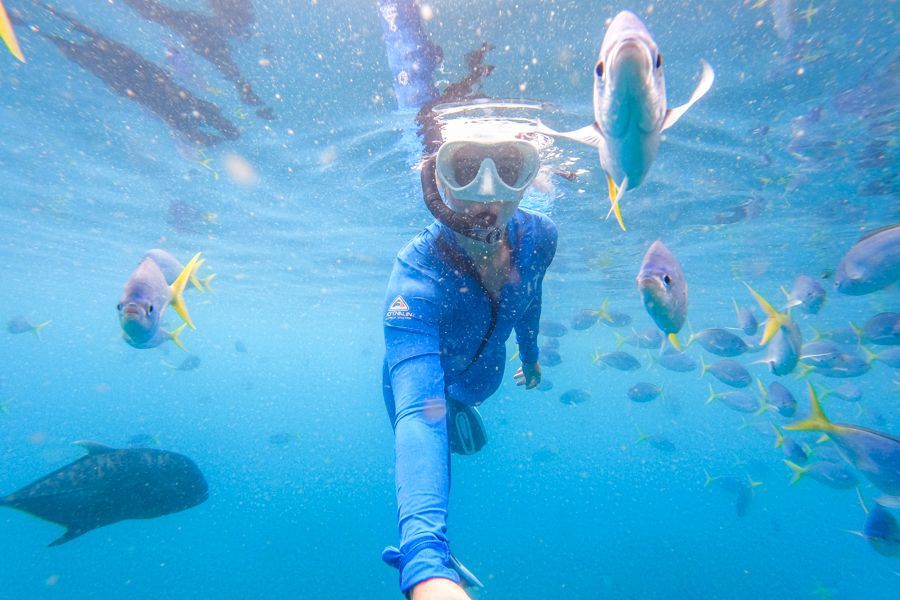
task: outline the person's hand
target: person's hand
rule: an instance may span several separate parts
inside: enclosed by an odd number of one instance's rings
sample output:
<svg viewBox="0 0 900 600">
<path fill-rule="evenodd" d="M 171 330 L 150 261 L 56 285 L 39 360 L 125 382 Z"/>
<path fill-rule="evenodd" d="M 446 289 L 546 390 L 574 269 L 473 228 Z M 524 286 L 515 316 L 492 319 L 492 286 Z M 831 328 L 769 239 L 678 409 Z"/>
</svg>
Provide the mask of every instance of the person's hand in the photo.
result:
<svg viewBox="0 0 900 600">
<path fill-rule="evenodd" d="M 411 600 L 472 600 L 460 585 L 449 579 L 441 578 L 433 578 L 424 581 L 416 585 L 412 590 Z"/>
<path fill-rule="evenodd" d="M 541 368 L 539 362 L 536 361 L 532 364 L 524 364 L 518 369 L 514 375 L 514 377 L 518 386 L 525 385 L 527 389 L 532 389 L 539 385 L 541 381 Z"/>
</svg>

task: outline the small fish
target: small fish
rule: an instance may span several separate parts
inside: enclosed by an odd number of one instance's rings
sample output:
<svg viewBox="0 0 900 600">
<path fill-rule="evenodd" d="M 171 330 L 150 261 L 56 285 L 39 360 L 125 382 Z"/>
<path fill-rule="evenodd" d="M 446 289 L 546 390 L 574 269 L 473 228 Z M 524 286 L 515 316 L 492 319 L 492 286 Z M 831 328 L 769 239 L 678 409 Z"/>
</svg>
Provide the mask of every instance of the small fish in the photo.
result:
<svg viewBox="0 0 900 600">
<path fill-rule="evenodd" d="M 760 390 L 765 393 L 767 404 L 775 407 L 779 414 L 784 417 L 791 417 L 795 415 L 797 402 L 790 390 L 778 381 L 772 381 L 769 385 L 766 391 L 758 379 Z"/>
<path fill-rule="evenodd" d="M 633 402 L 644 403 L 649 402 L 659 397 L 662 392 L 662 388 L 654 384 L 645 382 L 639 382 L 632 385 L 627 391 L 628 396 Z"/>
<path fill-rule="evenodd" d="M 545 392 L 552 390 L 554 386 L 553 382 L 548 378 L 546 376 L 542 376 L 540 382 L 536 388 L 538 391 Z"/>
<path fill-rule="evenodd" d="M 675 451 L 676 449 L 675 445 L 668 439 L 664 436 L 660 434 L 654 434 L 648 435 L 643 433 L 638 430 L 639 438 L 636 443 L 648 442 L 651 447 L 662 452 L 670 453 Z"/>
<path fill-rule="evenodd" d="M 171 452 L 147 448 L 115 449 L 95 442 L 81 441 L 76 443 L 89 452 L 86 456 L 55 471 L 0 499 L 0 506 L 7 506 L 65 526 L 67 531 L 49 545 L 54 546 L 66 543 L 94 529 L 128 519 L 149 519 L 185 510 L 204 502 L 208 497 L 208 485 L 196 464 L 188 457 Z"/>
<path fill-rule="evenodd" d="M 849 531 L 862 537 L 880 554 L 889 557 L 900 555 L 900 525 L 889 511 L 876 502 L 871 510 L 867 510 L 867 516 L 862 531 Z"/>
<path fill-rule="evenodd" d="M 190 354 L 177 365 L 174 365 L 165 361 L 162 363 L 169 368 L 174 370 L 186 372 L 195 370 L 201 365 L 201 359 L 197 355 Z"/>
<path fill-rule="evenodd" d="M 273 445 L 285 445 L 299 440 L 299 436 L 297 434 L 285 432 L 281 432 L 279 433 L 271 434 L 268 439 L 269 443 Z"/>
<path fill-rule="evenodd" d="M 562 361 L 561 355 L 557 350 L 550 348 L 541 348 L 539 352 L 539 361 L 542 367 L 549 367 L 558 366 Z"/>
<path fill-rule="evenodd" d="M 653 358 L 654 362 L 666 369 L 675 372 L 690 372 L 696 370 L 699 366 L 696 360 L 686 352 L 679 352 L 673 348 L 669 348 L 656 357 Z"/>
<path fill-rule="evenodd" d="M 599 312 L 592 309 L 583 309 L 577 313 L 572 318 L 570 322 L 570 327 L 574 330 L 585 330 L 591 327 L 597 323 L 599 316 Z"/>
<path fill-rule="evenodd" d="M 802 477 L 807 475 L 822 484 L 835 489 L 851 489 L 856 487 L 859 483 L 855 475 L 845 466 L 839 463 L 827 461 L 820 461 L 814 462 L 805 466 L 801 466 L 789 460 L 785 459 L 785 463 L 790 467 L 794 474 L 791 480 L 791 484 L 796 484 Z"/>
<path fill-rule="evenodd" d="M 539 330 L 540 334 L 549 337 L 562 337 L 566 335 L 567 331 L 567 327 L 561 322 L 552 320 L 541 320 L 539 324 Z"/>
<path fill-rule="evenodd" d="M 738 327 L 746 336 L 753 336 L 756 334 L 758 327 L 758 321 L 750 309 L 745 306 L 739 306 L 733 298 L 733 303 L 735 308 Z"/>
<path fill-rule="evenodd" d="M 815 373 L 826 377 L 837 378 L 847 378 L 858 377 L 865 374 L 870 370 L 871 366 L 870 362 L 859 355 L 845 352 L 840 355 L 826 366 L 818 367 L 814 369 Z"/>
<path fill-rule="evenodd" d="M 234 344 L 234 348 L 236 352 L 242 353 L 246 353 L 248 349 L 246 345 L 243 341 L 238 339 L 239 340 L 235 340 Z"/>
<path fill-rule="evenodd" d="M 868 478 L 877 487 L 891 497 L 893 504 L 900 504 L 900 438 L 888 434 L 854 425 L 831 423 L 823 412 L 814 388 L 808 383 L 811 406 L 811 415 L 808 419 L 783 427 L 787 430 L 798 431 L 822 431 L 831 439 L 840 450 L 845 459 Z"/>
<path fill-rule="evenodd" d="M 797 278 L 792 289 L 789 293 L 785 292 L 787 299 L 787 309 L 795 307 L 807 314 L 816 314 L 820 311 L 824 304 L 826 299 L 826 293 L 823 287 L 814 279 L 806 275 L 801 274 Z"/>
<path fill-rule="evenodd" d="M 708 365 L 701 359 L 701 376 L 708 372 L 724 384 L 737 388 L 744 388 L 750 385 L 752 378 L 749 372 L 739 363 L 731 359 L 722 359 Z"/>
<path fill-rule="evenodd" d="M 642 302 L 648 314 L 677 350 L 682 350 L 676 335 L 683 326 L 686 319 L 688 307 L 688 286 L 679 262 L 660 240 L 656 240 L 645 253 L 636 281 Z"/>
<path fill-rule="evenodd" d="M 892 312 L 885 312 L 878 314 L 867 320 L 860 331 L 860 338 L 864 342 L 876 345 L 900 345 L 900 313 Z"/>
<path fill-rule="evenodd" d="M 592 396 L 589 390 L 582 389 L 570 389 L 560 395 L 560 402 L 569 405 L 575 405 L 583 403 L 591 399 Z"/>
<path fill-rule="evenodd" d="M 840 262 L 834 277 L 834 286 L 842 293 L 850 295 L 864 295 L 883 289 L 900 278 L 900 224 L 894 224 L 870 232 L 862 237 L 844 256 Z"/>
<path fill-rule="evenodd" d="M 8 49 L 20 62 L 25 63 L 25 58 L 18 43 L 12 24 L 4 7 L 2 1 L 0 1 L 0 39 L 2 39 Z"/>
<path fill-rule="evenodd" d="M 601 166 L 607 177 L 611 207 L 610 214 L 614 213 L 621 229 L 626 230 L 618 204 L 627 191 L 638 187 L 645 177 L 656 155 L 662 132 L 675 124 L 685 112 L 711 88 L 714 80 L 713 70 L 705 60 L 700 81 L 687 103 L 676 108 L 667 108 L 665 83 L 661 53 L 643 22 L 633 12 L 621 11 L 611 22 L 603 39 L 594 73 L 593 105 L 594 123 L 578 130 L 562 133 L 540 126 L 543 133 L 567 138 L 597 148 Z"/>
<path fill-rule="evenodd" d="M 195 328 L 188 313 L 182 297 L 183 290 L 198 266 L 200 253 L 197 253 L 181 271 L 177 278 L 170 283 L 166 278 L 162 269 L 151 256 L 145 256 L 127 281 L 117 308 L 126 341 L 135 348 L 153 348 L 170 339 L 181 348 L 185 350 L 178 337 L 184 325 L 172 332 L 168 332 L 162 329 L 161 324 L 167 308 L 170 304 L 189 327 Z"/>
<path fill-rule="evenodd" d="M 808 460 L 808 456 L 804 449 L 795 441 L 791 438 L 785 437 L 779 428 L 775 424 L 771 424 L 776 436 L 775 448 L 781 448 L 786 459 L 796 464 L 803 464 Z"/>
<path fill-rule="evenodd" d="M 748 513 L 753 489 L 763 483 L 754 481 L 748 476 L 745 478 L 729 475 L 712 477 L 707 471 L 704 487 L 713 487 L 735 496 L 736 503 L 735 507 L 736 513 L 739 517 L 743 517 Z"/>
<path fill-rule="evenodd" d="M 723 392 L 715 392 L 711 385 L 709 387 L 710 392 L 705 403 L 708 404 L 717 399 L 733 410 L 743 413 L 755 414 L 761 411 L 761 405 L 758 399 L 750 392 L 743 390 L 731 390 Z"/>
<path fill-rule="evenodd" d="M 657 327 L 650 326 L 640 331 L 633 331 L 632 335 L 620 340 L 627 344 L 641 348 L 648 349 L 661 349 L 664 339 L 663 335 Z"/>
<path fill-rule="evenodd" d="M 632 319 L 630 315 L 610 309 L 608 300 L 604 300 L 597 312 L 599 320 L 603 322 L 605 325 L 616 328 L 627 327 L 631 325 Z"/>
<path fill-rule="evenodd" d="M 593 358 L 594 365 L 601 361 L 605 365 L 621 371 L 631 371 L 638 370 L 641 366 L 640 362 L 633 356 L 623 351 L 618 351 L 609 353 L 604 353 L 596 352 Z"/>
<path fill-rule="evenodd" d="M 17 316 L 7 322 L 7 331 L 12 334 L 19 334 L 31 332 L 39 339 L 41 339 L 41 331 L 53 321 L 48 320 L 33 326 L 29 321 L 22 316 Z"/>
<path fill-rule="evenodd" d="M 703 330 L 690 336 L 688 344 L 698 341 L 701 346 L 709 352 L 724 357 L 734 357 L 743 354 L 750 349 L 743 339 L 732 333 L 720 328 L 712 328 Z"/>
<path fill-rule="evenodd" d="M 767 356 L 761 362 L 768 364 L 772 373 L 779 376 L 791 373 L 797 365 L 802 349 L 802 336 L 798 327 L 787 313 L 779 313 L 760 295 L 749 286 L 745 284 L 763 311 L 767 315 L 767 319 L 760 345 L 764 346 L 768 345 Z"/>
<path fill-rule="evenodd" d="M 862 390 L 856 385 L 850 382 L 847 382 L 831 390 L 824 388 L 823 389 L 822 399 L 827 398 L 834 397 L 846 402 L 854 403 L 859 402 L 862 398 Z"/>
</svg>

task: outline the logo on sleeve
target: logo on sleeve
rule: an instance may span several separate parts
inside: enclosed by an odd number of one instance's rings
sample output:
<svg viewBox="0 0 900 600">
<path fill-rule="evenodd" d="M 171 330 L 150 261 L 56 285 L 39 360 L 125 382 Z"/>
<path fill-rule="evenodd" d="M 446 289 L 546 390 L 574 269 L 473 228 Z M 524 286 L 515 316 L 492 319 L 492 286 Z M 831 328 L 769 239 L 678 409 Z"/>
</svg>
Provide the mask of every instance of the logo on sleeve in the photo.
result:
<svg viewBox="0 0 900 600">
<path fill-rule="evenodd" d="M 412 313 L 410 312 L 409 305 L 402 296 L 398 295 L 391 303 L 388 308 L 386 315 L 386 319 L 394 319 L 398 318 L 403 319 L 408 319 L 413 317 Z"/>
</svg>

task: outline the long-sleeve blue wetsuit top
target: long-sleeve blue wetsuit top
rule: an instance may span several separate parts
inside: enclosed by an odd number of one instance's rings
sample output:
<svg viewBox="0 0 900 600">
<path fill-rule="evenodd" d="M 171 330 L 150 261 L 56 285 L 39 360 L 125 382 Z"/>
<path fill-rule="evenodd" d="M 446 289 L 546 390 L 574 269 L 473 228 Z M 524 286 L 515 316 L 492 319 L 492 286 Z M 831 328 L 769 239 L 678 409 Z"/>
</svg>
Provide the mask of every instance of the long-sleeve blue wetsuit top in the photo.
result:
<svg viewBox="0 0 900 600">
<path fill-rule="evenodd" d="M 505 231 L 511 249 L 509 277 L 493 300 L 478 280 L 475 268 L 450 229 L 436 222 L 416 237 L 397 255 L 386 294 L 384 327 L 386 350 L 384 369 L 384 397 L 395 431 L 396 486 L 401 543 L 399 552 L 387 550 L 383 559 L 400 569 L 401 590 L 405 592 L 426 579 L 440 577 L 460 581 L 451 566 L 446 530 L 449 485 L 449 448 L 446 421 L 446 396 L 471 405 L 480 404 L 500 386 L 506 360 L 505 342 L 515 328 L 522 363 L 535 363 L 538 358 L 537 340 L 541 308 L 542 280 L 556 250 L 557 232 L 552 220 L 541 214 L 519 208 Z"/>
</svg>

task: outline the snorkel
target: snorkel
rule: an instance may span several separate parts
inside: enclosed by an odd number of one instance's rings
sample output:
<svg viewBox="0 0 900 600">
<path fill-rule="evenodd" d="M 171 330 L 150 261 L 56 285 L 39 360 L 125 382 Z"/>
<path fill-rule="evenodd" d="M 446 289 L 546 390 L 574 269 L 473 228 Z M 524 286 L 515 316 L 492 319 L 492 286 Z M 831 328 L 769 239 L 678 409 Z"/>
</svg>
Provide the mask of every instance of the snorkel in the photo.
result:
<svg viewBox="0 0 900 600">
<path fill-rule="evenodd" d="M 438 188 L 436 170 L 436 157 L 432 155 L 424 159 L 421 171 L 421 182 L 423 193 L 423 201 L 435 219 L 455 232 L 468 238 L 492 245 L 501 241 L 503 237 L 503 227 L 497 226 L 495 217 L 491 214 L 473 215 L 455 211 L 444 203 Z"/>
</svg>

